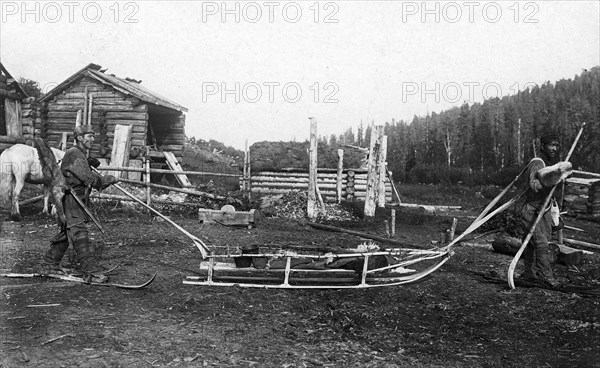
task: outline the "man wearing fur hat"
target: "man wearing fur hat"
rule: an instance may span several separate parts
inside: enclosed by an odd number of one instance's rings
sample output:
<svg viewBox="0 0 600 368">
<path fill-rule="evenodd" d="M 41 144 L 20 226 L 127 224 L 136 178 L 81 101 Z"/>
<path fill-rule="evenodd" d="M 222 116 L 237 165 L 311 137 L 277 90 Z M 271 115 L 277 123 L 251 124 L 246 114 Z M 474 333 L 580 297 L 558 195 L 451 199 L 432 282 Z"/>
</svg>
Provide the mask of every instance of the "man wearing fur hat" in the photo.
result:
<svg viewBox="0 0 600 368">
<path fill-rule="evenodd" d="M 71 242 L 76 255 L 76 259 L 80 266 L 80 270 L 86 279 L 96 282 L 105 282 L 109 279 L 103 272 L 103 268 L 99 265 L 98 257 L 93 246 L 90 242 L 87 225 L 89 218 L 73 196 L 72 192 L 66 192 L 63 201 L 66 218 L 66 224 L 61 228 L 59 233 L 52 241 L 50 247 L 44 257 L 44 269 L 48 272 L 61 272 L 60 263 Z M 75 128 L 74 133 L 76 145 L 67 150 L 61 164 L 61 169 L 67 184 L 79 198 L 85 197 L 87 188 L 92 187 L 100 190 L 118 182 L 118 179 L 111 175 L 103 176 L 91 170 L 86 154 L 87 150 L 91 149 L 94 142 L 94 131 L 90 125 L 83 125 Z"/>
<path fill-rule="evenodd" d="M 531 160 L 524 174 L 527 184 L 525 195 L 525 202 L 520 212 L 521 220 L 521 225 L 524 231 L 524 236 L 530 231 L 540 211 L 544 211 L 544 214 L 534 230 L 532 237 L 523 254 L 523 258 L 525 265 L 525 270 L 521 278 L 528 281 L 533 281 L 553 287 L 559 286 L 558 282 L 554 277 L 551 264 L 552 260 L 549 244 L 552 234 L 553 221 L 551 212 L 549 208 L 541 208 L 553 187 L 566 177 L 566 173 L 570 172 L 572 166 L 567 162 L 559 162 L 559 150 L 560 146 L 558 133 L 554 131 L 546 131 L 540 137 L 540 156 Z"/>
</svg>

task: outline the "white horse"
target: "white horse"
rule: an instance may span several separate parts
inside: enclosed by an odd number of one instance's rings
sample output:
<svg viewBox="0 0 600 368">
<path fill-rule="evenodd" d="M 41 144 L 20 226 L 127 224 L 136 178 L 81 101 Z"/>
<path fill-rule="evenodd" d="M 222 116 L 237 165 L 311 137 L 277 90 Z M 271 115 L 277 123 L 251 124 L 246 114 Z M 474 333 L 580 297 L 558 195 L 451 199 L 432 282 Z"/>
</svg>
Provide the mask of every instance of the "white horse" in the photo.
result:
<svg viewBox="0 0 600 368">
<path fill-rule="evenodd" d="M 38 152 L 36 148 L 23 144 L 15 144 L 0 154 L 0 201 L 4 206 L 10 198 L 11 204 L 11 220 L 18 221 L 22 219 L 19 208 L 19 195 L 23 187 L 25 182 L 33 184 L 44 184 L 44 178 Z M 48 214 L 50 190 L 49 186 L 44 185 L 44 206 L 43 213 Z M 51 149 L 58 163 L 62 159 L 65 153 L 55 148 Z"/>
</svg>

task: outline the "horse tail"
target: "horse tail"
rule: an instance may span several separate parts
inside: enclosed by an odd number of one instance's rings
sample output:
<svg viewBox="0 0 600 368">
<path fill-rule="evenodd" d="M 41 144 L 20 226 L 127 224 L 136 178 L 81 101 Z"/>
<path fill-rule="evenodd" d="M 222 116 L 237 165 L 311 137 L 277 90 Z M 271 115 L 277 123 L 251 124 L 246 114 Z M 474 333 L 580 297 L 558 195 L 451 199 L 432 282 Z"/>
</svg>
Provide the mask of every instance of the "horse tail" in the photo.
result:
<svg viewBox="0 0 600 368">
<path fill-rule="evenodd" d="M 12 189 L 15 185 L 14 178 L 13 167 L 13 163 L 10 158 L 10 151 L 7 149 L 0 154 L 0 207 L 6 207 L 10 208 Z"/>
</svg>

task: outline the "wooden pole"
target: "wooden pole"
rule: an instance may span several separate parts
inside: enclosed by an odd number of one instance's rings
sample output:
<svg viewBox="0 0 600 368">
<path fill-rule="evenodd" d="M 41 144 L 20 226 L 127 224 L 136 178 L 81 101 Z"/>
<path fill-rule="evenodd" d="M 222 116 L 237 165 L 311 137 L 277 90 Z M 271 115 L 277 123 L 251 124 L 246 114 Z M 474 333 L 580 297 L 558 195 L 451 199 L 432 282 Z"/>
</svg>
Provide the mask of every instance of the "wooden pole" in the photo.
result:
<svg viewBox="0 0 600 368">
<path fill-rule="evenodd" d="M 77 112 L 76 120 L 75 125 L 75 127 L 81 126 L 82 124 L 82 111 L 80 108 Z M 76 138 L 74 137 L 73 145 L 75 146 L 77 142 Z"/>
<path fill-rule="evenodd" d="M 63 152 L 67 150 L 67 146 L 68 132 L 62 132 L 61 145 L 61 147 L 60 147 Z"/>
<path fill-rule="evenodd" d="M 317 215 L 316 210 L 316 191 L 317 169 L 317 123 L 316 118 L 310 117 L 310 137 L 309 160 L 309 173 L 308 192 L 307 215 L 311 221 L 315 220 Z"/>
<path fill-rule="evenodd" d="M 343 159 L 344 153 L 343 149 L 339 149 L 337 150 L 338 156 L 338 164 L 337 171 L 336 186 L 337 204 L 341 203 L 342 193 L 342 186 L 343 164 Z"/>
<path fill-rule="evenodd" d="M 521 143 L 521 120 L 519 117 L 518 121 L 517 140 L 517 162 L 520 167 L 522 164 L 522 155 L 521 150 L 522 152 Z"/>
<path fill-rule="evenodd" d="M 138 202 L 133 200 L 129 197 L 122 195 L 117 195 L 101 193 L 92 193 L 89 198 L 104 200 L 110 200 L 128 202 Z M 164 200 L 158 200 L 154 199 L 153 204 L 174 205 L 180 206 L 191 207 L 202 207 L 206 205 L 204 203 L 186 202 L 179 202 Z"/>
<path fill-rule="evenodd" d="M 324 209 L 325 207 L 325 206 L 322 194 L 319 187 L 318 182 L 319 181 L 315 180 L 315 186 L 316 196 L 321 209 Z"/>
<path fill-rule="evenodd" d="M 392 172 L 387 169 L 387 165 L 386 164 L 386 169 L 388 177 L 390 181 L 393 191 L 396 196 L 398 203 L 402 203 L 399 193 L 394 183 L 393 174 Z M 393 199 L 393 197 L 391 198 Z M 391 201 L 393 202 L 393 200 Z"/>
<path fill-rule="evenodd" d="M 454 240 L 456 229 L 458 221 L 458 219 L 457 218 L 453 218 L 453 222 L 451 228 L 450 227 L 449 240 L 450 242 Z"/>
<path fill-rule="evenodd" d="M 385 182 L 386 176 L 387 142 L 387 135 L 381 135 L 381 144 L 377 162 L 378 175 L 377 206 L 384 209 L 386 202 L 386 193 Z M 383 128 L 380 132 L 383 133 Z"/>
<path fill-rule="evenodd" d="M 120 190 L 124 194 L 129 197 L 136 202 L 146 207 L 150 211 L 160 217 L 167 222 L 191 239 L 202 254 L 202 258 L 206 258 L 210 252 L 206 245 L 199 239 L 178 225 L 169 218 L 165 216 L 139 199 L 129 192 L 117 184 L 113 184 L 113 186 Z"/>
<path fill-rule="evenodd" d="M 591 249 L 600 250 L 600 245 L 586 242 L 573 239 L 565 238 L 564 239 L 564 243 L 568 244 L 573 245 L 584 247 L 591 248 Z"/>
<path fill-rule="evenodd" d="M 84 92 L 83 116 L 82 125 L 87 125 L 90 123 L 87 121 L 88 117 L 88 87 L 85 87 Z"/>
<path fill-rule="evenodd" d="M 150 148 L 146 146 L 146 150 L 145 165 L 146 171 L 145 180 L 146 184 L 151 184 L 150 173 L 150 161 L 149 154 Z M 151 190 L 149 185 L 146 188 L 146 204 L 149 205 L 151 204 Z"/>
<path fill-rule="evenodd" d="M 377 159 L 380 149 L 380 140 L 378 143 L 378 137 L 380 136 L 381 126 L 373 126 L 371 134 L 368 163 L 367 185 L 364 208 L 364 213 L 365 217 L 373 217 L 375 213 L 377 190 L 378 185 L 377 180 L 377 166 L 376 168 Z"/>
<path fill-rule="evenodd" d="M 245 143 L 244 157 L 243 168 L 243 188 L 241 188 L 245 191 L 249 191 L 249 187 L 248 183 L 249 181 L 248 174 L 248 141 L 246 138 Z"/>
<path fill-rule="evenodd" d="M 101 166 L 96 169 L 102 171 L 108 171 L 112 170 L 116 171 L 135 172 L 145 173 L 145 168 L 133 167 L 127 167 L 117 166 L 113 167 L 109 166 Z M 227 177 L 240 177 L 240 174 L 229 174 L 209 172 L 187 171 L 177 171 L 177 174 L 196 175 L 204 175 Z M 175 171 L 168 169 L 152 169 L 151 167 L 150 172 L 153 173 L 158 173 L 173 174 Z"/>
<path fill-rule="evenodd" d="M 91 129 L 92 125 L 92 106 L 93 96 L 90 94 L 89 96 L 87 114 L 87 125 L 91 126 L 90 127 Z M 87 152 L 87 156 L 89 156 L 90 150 L 88 149 L 85 151 Z M 86 98 L 87 96 L 87 86 L 86 88 Z"/>
<path fill-rule="evenodd" d="M 193 195 L 201 196 L 213 199 L 220 200 L 225 200 L 225 197 L 204 192 L 190 189 L 172 187 L 164 185 L 145 182 L 144 183 L 136 180 L 132 180 L 121 178 L 120 181 L 123 182 L 141 186 L 148 186 L 154 188 L 163 189 L 171 191 Z"/>
<path fill-rule="evenodd" d="M 394 236 L 395 234 L 395 230 L 396 216 L 396 212 L 393 208 L 391 211 L 391 235 Z"/>
<path fill-rule="evenodd" d="M 89 96 L 87 114 L 87 125 L 92 125 L 92 110 L 93 100 L 93 96 L 90 94 Z"/>
<path fill-rule="evenodd" d="M 308 225 L 315 228 L 325 230 L 344 233 L 357 236 L 362 238 L 376 240 L 382 242 L 406 247 L 407 246 L 417 248 L 425 248 L 421 245 L 417 245 L 388 238 L 370 234 L 341 228 L 317 223 L 309 222 Z"/>
</svg>

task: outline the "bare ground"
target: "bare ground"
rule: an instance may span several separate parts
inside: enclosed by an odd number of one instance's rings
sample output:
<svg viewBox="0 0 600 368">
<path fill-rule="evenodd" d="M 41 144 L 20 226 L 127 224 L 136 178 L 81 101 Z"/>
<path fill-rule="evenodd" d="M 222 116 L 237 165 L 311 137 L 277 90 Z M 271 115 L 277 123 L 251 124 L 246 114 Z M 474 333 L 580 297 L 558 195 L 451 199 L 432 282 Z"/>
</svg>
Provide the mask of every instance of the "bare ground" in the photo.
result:
<svg viewBox="0 0 600 368">
<path fill-rule="evenodd" d="M 94 243 L 102 250 L 103 264 L 110 265 L 123 262 L 110 279 L 116 282 L 142 281 L 158 271 L 157 281 L 144 290 L 127 290 L 41 279 L 0 278 L 0 367 L 266 367 L 600 367 L 600 298 L 534 288 L 519 288 L 510 292 L 506 284 L 488 282 L 477 274 L 485 273 L 505 276 L 511 257 L 493 252 L 487 237 L 456 246 L 454 256 L 427 280 L 406 286 L 361 290 L 272 290 L 190 286 L 182 283 L 184 277 L 195 273 L 200 263 L 200 254 L 186 238 L 169 225 L 143 213 L 108 208 L 99 213 L 108 235 L 93 232 Z M 300 245 L 354 247 L 362 241 L 354 236 L 317 230 L 290 220 L 268 219 L 251 229 L 198 224 L 196 218 L 172 216 L 176 222 L 212 246 L 235 248 L 250 243 L 283 248 Z M 35 272 L 55 230 L 53 219 L 32 213 L 40 208 L 31 207 L 22 223 L 1 222 L 0 272 Z M 439 233 L 449 227 L 453 216 L 459 217 L 459 229 L 467 226 L 469 220 L 460 213 L 444 216 L 402 211 L 397 214 L 397 239 L 426 246 L 439 239 Z M 586 255 L 578 273 L 556 264 L 555 269 L 562 278 L 571 282 L 600 285 L 600 256 Z M 567 224 L 581 228 L 586 232 L 566 233 L 567 237 L 600 243 L 600 225 L 568 218 Z M 366 224 L 357 222 L 346 227 L 383 236 L 385 230 L 381 222 Z"/>
</svg>

